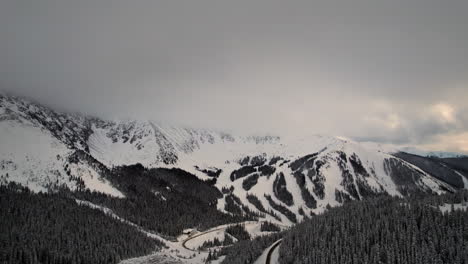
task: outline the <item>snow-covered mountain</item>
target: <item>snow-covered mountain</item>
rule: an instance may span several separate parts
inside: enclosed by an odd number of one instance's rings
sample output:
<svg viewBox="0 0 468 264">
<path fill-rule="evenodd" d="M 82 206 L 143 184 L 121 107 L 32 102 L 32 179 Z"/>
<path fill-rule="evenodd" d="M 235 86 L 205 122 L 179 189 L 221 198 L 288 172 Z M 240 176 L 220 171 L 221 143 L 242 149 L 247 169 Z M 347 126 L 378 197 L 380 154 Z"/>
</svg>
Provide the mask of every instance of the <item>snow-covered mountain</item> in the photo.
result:
<svg viewBox="0 0 468 264">
<path fill-rule="evenodd" d="M 14 181 L 26 185 L 36 191 L 47 190 L 62 186 L 72 189 L 85 188 L 103 192 L 113 196 L 124 198 L 124 194 L 115 187 L 103 176 L 103 172 L 115 166 L 129 165 L 139 163 L 146 167 L 177 167 L 189 172 L 204 180 L 216 180 L 215 186 L 224 191 L 224 196 L 218 202 L 218 208 L 223 211 L 232 203 L 238 204 L 240 208 L 266 212 L 266 217 L 286 223 L 298 221 L 313 213 L 321 213 L 328 205 L 335 206 L 347 201 L 383 193 L 394 195 L 408 195 L 417 192 L 442 192 L 456 188 L 436 175 L 432 175 L 385 150 L 341 138 L 315 135 L 300 139 L 271 136 L 238 136 L 218 131 L 171 126 L 150 121 L 110 121 L 80 115 L 59 113 L 41 105 L 19 98 L 0 95 L 0 182 Z M 468 188 L 468 180 L 464 174 L 456 172 L 464 184 Z"/>
</svg>

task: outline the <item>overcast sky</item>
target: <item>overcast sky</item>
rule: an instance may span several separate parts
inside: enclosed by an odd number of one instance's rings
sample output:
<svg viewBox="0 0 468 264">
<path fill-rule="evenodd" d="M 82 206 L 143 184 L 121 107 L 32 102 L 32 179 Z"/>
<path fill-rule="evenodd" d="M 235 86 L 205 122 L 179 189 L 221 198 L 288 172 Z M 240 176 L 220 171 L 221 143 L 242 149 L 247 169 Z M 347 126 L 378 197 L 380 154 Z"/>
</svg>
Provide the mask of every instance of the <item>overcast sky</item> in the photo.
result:
<svg viewBox="0 0 468 264">
<path fill-rule="evenodd" d="M 304 135 L 317 133 L 346 136 L 355 139 L 419 146 L 432 149 L 468 152 L 468 0 L 403 0 L 381 1 L 377 0 L 329 1 L 251 1 L 102 0 L 1 0 L 0 5 L 0 89 L 17 95 L 26 96 L 64 111 L 78 111 L 109 118 L 129 118 L 148 119 L 251 133 L 290 134 Z"/>
</svg>

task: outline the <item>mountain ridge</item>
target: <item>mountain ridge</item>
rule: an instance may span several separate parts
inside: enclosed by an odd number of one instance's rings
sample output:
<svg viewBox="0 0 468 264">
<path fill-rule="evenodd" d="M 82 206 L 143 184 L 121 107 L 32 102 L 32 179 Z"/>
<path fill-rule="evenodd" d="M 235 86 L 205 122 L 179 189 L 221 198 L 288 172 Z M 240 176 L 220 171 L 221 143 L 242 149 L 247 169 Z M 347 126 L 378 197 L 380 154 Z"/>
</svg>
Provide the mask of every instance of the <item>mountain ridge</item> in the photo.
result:
<svg viewBox="0 0 468 264">
<path fill-rule="evenodd" d="M 0 153 L 0 178 L 2 182 L 14 181 L 25 185 L 38 192 L 63 186 L 71 189 L 86 188 L 124 199 L 124 194 L 102 175 L 102 169 L 139 163 L 148 168 L 180 168 L 203 180 L 212 182 L 219 190 L 226 190 L 216 205 L 220 211 L 230 213 L 249 211 L 262 212 L 247 196 L 255 196 L 265 210 L 274 214 L 265 214 L 266 219 L 290 224 L 305 219 L 310 215 L 323 212 L 327 206 L 337 206 L 349 200 L 359 200 L 369 196 L 384 194 L 404 196 L 420 192 L 440 193 L 468 186 L 466 176 L 460 174 L 462 185 L 459 178 L 454 186 L 392 153 L 342 138 L 316 135 L 301 139 L 292 139 L 275 136 L 239 136 L 207 129 L 196 129 L 172 126 L 149 121 L 111 121 L 75 114 L 64 114 L 20 98 L 0 95 L 0 126 L 2 146 Z"/>
</svg>

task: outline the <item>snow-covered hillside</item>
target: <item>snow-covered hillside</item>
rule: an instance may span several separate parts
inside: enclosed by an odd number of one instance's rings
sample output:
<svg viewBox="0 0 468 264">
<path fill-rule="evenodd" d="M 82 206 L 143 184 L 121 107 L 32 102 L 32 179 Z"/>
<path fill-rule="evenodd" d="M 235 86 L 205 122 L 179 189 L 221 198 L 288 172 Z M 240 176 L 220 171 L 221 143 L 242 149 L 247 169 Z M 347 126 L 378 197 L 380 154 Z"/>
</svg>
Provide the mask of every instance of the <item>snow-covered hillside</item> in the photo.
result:
<svg viewBox="0 0 468 264">
<path fill-rule="evenodd" d="M 44 191 L 64 187 L 74 190 L 85 185 L 88 189 L 101 192 L 118 197 L 125 197 L 122 193 L 110 185 L 108 181 L 101 176 L 99 171 L 85 160 L 76 159 L 81 155 L 76 155 L 77 151 L 84 149 L 83 141 L 77 138 L 83 128 L 71 130 L 71 120 L 77 117 L 59 115 L 43 107 L 35 105 L 20 99 L 0 96 L 0 181 L 4 183 L 11 181 L 20 183 L 35 191 Z"/>
<path fill-rule="evenodd" d="M 234 203 L 242 208 L 264 213 L 267 219 L 288 224 L 298 221 L 311 214 L 323 212 L 328 205 L 335 206 L 344 202 L 378 194 L 405 195 L 415 192 L 442 192 L 454 188 L 416 167 L 394 156 L 387 150 L 341 138 L 316 135 L 300 139 L 271 136 L 237 136 L 222 132 L 204 129 L 195 129 L 171 126 L 151 121 L 110 121 L 84 116 L 58 113 L 46 107 L 17 98 L 0 95 L 0 176 L 2 182 L 15 181 L 28 186 L 37 191 L 64 186 L 71 189 L 87 188 L 119 197 L 125 196 L 101 175 L 104 170 L 117 166 L 140 163 L 146 167 L 177 167 L 194 174 L 203 180 L 216 179 L 215 186 L 225 194 L 218 202 L 218 208 L 223 211 Z"/>
</svg>

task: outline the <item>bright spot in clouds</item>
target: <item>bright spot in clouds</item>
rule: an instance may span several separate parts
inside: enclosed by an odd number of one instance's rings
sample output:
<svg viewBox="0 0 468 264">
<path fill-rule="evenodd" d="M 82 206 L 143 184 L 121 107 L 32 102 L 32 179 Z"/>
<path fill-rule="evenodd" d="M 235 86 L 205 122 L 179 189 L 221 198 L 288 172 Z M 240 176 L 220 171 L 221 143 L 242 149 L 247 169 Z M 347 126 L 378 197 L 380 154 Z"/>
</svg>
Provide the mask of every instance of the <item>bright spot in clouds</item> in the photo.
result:
<svg viewBox="0 0 468 264">
<path fill-rule="evenodd" d="M 452 106 L 448 104 L 444 103 L 439 103 L 435 105 L 431 107 L 431 109 L 433 113 L 434 114 L 444 122 L 453 123 L 456 121 L 455 114 L 455 108 Z"/>
<path fill-rule="evenodd" d="M 450 134 L 446 134 L 438 136 L 434 139 L 434 143 L 428 144 L 423 144 L 421 147 L 425 149 L 437 151 L 450 151 L 463 152 L 468 153 L 468 132 L 460 132 L 462 133 Z"/>
<path fill-rule="evenodd" d="M 387 118 L 386 123 L 387 127 L 391 129 L 395 129 L 399 127 L 401 122 L 399 116 L 396 114 L 390 114 Z"/>
</svg>

